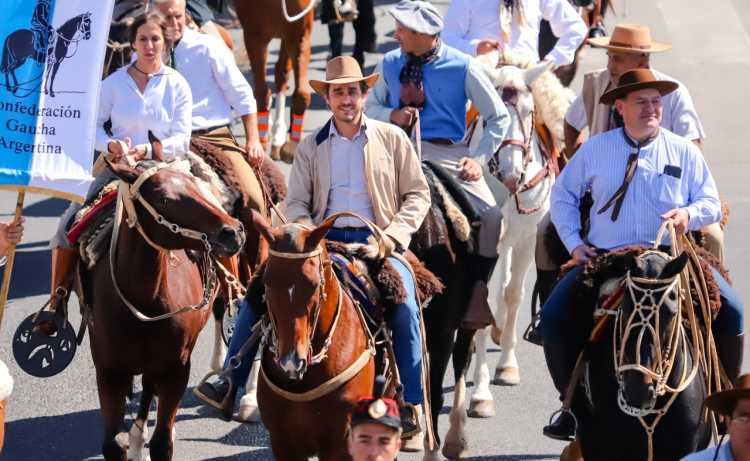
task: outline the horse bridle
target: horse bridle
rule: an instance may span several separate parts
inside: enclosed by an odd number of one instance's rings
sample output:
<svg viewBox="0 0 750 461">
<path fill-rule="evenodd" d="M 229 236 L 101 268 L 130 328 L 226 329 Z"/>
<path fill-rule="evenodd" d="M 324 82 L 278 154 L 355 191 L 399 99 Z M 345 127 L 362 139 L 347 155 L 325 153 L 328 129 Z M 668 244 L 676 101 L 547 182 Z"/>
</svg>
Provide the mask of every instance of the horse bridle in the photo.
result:
<svg viewBox="0 0 750 461">
<path fill-rule="evenodd" d="M 125 208 L 127 215 L 126 222 L 130 228 L 135 227 L 147 243 L 155 249 L 169 258 L 169 264 L 178 267 L 179 261 L 172 252 L 156 244 L 146 233 L 138 219 L 134 204 L 136 200 L 146 209 L 156 222 L 168 228 L 172 233 L 179 234 L 185 237 L 202 241 L 208 256 L 212 251 L 212 247 L 205 233 L 200 232 L 182 227 L 165 219 L 140 193 L 140 187 L 151 177 L 156 174 L 159 170 L 173 166 L 174 162 L 168 163 L 162 162 L 143 172 L 132 185 L 120 180 L 115 216 L 115 221 L 110 248 L 110 261 L 111 277 L 115 288 L 121 299 L 138 319 L 144 321 L 156 321 L 173 317 L 192 310 L 200 310 L 209 304 L 217 287 L 216 267 L 212 264 L 208 264 L 203 287 L 203 298 L 198 304 L 191 306 L 186 306 L 176 311 L 154 317 L 149 317 L 140 312 L 125 296 L 119 286 L 116 275 L 116 249 L 122 215 L 122 208 Z"/>
</svg>

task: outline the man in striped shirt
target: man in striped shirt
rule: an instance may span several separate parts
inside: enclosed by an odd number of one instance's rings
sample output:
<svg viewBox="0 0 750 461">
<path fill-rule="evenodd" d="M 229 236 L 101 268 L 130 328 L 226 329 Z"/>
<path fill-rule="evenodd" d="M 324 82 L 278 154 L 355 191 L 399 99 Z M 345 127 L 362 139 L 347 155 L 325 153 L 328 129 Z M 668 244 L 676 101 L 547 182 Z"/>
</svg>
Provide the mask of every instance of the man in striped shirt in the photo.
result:
<svg viewBox="0 0 750 461">
<path fill-rule="evenodd" d="M 678 88 L 675 82 L 657 80 L 650 70 L 640 69 L 624 73 L 620 78 L 618 87 L 603 94 L 600 103 L 614 105 L 623 117 L 624 127 L 595 136 L 584 143 L 557 180 L 552 190 L 550 216 L 563 242 L 579 265 L 562 279 L 541 310 L 542 332 L 546 359 L 556 387 L 564 397 L 579 351 L 570 351 L 563 342 L 560 326 L 566 307 L 567 296 L 573 282 L 586 263 L 596 256 L 594 248 L 610 251 L 633 245 L 652 246 L 663 220 L 673 219 L 677 233 L 700 229 L 721 219 L 721 207 L 715 183 L 698 147 L 689 140 L 660 127 L 662 112 L 662 97 Z M 739 375 L 744 344 L 742 302 L 724 279 L 714 270 L 720 288 L 722 308 L 712 327 L 720 358 L 731 380 Z M 581 229 L 580 199 L 590 188 L 594 202 L 590 217 L 589 246 L 578 236 Z M 573 418 L 567 413 L 562 413 L 555 423 L 544 428 L 544 434 L 554 438 L 566 438 L 574 432 Z M 667 236 L 660 244 L 669 244 Z"/>
</svg>

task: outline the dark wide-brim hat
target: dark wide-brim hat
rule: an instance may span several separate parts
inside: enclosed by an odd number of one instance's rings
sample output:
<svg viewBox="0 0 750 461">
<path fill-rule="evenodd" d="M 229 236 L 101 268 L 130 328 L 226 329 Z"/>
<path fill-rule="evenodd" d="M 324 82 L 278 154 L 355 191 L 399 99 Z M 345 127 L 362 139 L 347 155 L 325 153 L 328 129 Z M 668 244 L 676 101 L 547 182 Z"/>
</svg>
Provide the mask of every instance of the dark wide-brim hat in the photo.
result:
<svg viewBox="0 0 750 461">
<path fill-rule="evenodd" d="M 313 80 L 309 81 L 310 86 L 321 95 L 325 95 L 324 88 L 326 84 L 343 84 L 364 81 L 370 89 L 378 79 L 380 74 L 375 73 L 367 77 L 363 76 L 361 69 L 357 61 L 352 56 L 342 56 L 331 59 L 326 66 L 326 72 L 325 81 Z"/>
<path fill-rule="evenodd" d="M 732 389 L 717 392 L 709 396 L 705 399 L 705 403 L 708 408 L 719 415 L 730 416 L 736 406 L 737 401 L 741 399 L 750 399 L 750 373 L 741 375 L 735 379 Z"/>
<path fill-rule="evenodd" d="M 617 87 L 609 90 L 600 96 L 599 103 L 607 105 L 613 105 L 616 100 L 624 97 L 631 92 L 646 89 L 655 89 L 659 91 L 662 97 L 677 90 L 679 86 L 677 82 L 662 80 L 657 80 L 653 73 L 648 69 L 636 69 L 624 73 L 620 76 Z"/>
</svg>

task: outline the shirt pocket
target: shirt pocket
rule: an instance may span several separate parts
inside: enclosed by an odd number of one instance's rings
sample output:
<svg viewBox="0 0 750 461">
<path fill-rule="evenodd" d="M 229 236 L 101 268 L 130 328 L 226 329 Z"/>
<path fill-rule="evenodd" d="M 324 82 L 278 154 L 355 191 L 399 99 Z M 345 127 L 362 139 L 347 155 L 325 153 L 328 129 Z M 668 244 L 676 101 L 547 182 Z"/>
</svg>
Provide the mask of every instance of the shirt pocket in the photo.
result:
<svg viewBox="0 0 750 461">
<path fill-rule="evenodd" d="M 670 210 L 674 208 L 682 207 L 686 205 L 684 197 L 681 190 L 681 179 L 664 174 L 658 173 L 652 170 L 643 169 L 642 174 L 648 185 L 651 191 L 648 198 L 654 199 L 662 206 Z"/>
</svg>

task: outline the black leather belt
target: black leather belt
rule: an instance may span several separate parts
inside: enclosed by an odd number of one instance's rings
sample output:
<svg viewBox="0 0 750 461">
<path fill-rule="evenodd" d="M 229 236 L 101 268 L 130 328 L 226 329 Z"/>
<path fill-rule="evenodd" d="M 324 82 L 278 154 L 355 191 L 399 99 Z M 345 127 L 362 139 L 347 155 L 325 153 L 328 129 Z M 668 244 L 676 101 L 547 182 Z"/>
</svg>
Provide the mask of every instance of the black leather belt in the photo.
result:
<svg viewBox="0 0 750 461">
<path fill-rule="evenodd" d="M 210 127 L 205 129 L 193 130 L 191 134 L 191 136 L 201 136 L 222 128 L 227 128 L 231 130 L 231 126 L 229 125 L 220 125 L 222 126 L 218 126 Z"/>
<path fill-rule="evenodd" d="M 361 227 L 333 227 L 333 229 L 341 231 L 350 232 L 357 232 L 368 231 L 369 233 L 369 228 L 365 226 Z"/>
<path fill-rule="evenodd" d="M 434 138 L 430 139 L 426 139 L 425 141 L 438 145 L 453 145 L 454 141 L 450 139 L 446 138 Z"/>
</svg>

